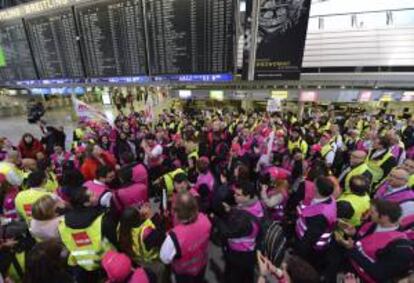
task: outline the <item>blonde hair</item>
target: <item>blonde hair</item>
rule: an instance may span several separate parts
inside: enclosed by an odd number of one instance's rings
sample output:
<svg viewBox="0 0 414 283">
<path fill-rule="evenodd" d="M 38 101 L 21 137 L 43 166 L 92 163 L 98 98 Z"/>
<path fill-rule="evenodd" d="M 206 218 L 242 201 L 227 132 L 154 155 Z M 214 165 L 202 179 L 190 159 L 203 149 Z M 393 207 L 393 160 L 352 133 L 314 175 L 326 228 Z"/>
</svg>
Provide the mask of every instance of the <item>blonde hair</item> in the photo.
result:
<svg viewBox="0 0 414 283">
<path fill-rule="evenodd" d="M 55 206 L 57 201 L 54 199 L 49 195 L 45 195 L 40 198 L 33 204 L 32 209 L 32 216 L 34 219 L 42 221 L 47 220 L 53 219 L 55 216 Z"/>
</svg>

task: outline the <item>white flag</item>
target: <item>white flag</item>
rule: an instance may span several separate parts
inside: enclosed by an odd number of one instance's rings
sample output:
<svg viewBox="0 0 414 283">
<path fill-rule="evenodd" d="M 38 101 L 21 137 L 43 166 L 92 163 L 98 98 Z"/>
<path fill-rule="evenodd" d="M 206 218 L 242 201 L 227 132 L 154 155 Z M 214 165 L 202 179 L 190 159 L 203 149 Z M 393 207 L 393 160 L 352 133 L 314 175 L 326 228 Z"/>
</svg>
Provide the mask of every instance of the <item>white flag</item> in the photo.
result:
<svg viewBox="0 0 414 283">
<path fill-rule="evenodd" d="M 79 118 L 83 119 L 98 120 L 105 121 L 111 124 L 112 124 L 112 122 L 103 112 L 88 104 L 72 96 L 72 101 L 75 112 Z"/>
</svg>

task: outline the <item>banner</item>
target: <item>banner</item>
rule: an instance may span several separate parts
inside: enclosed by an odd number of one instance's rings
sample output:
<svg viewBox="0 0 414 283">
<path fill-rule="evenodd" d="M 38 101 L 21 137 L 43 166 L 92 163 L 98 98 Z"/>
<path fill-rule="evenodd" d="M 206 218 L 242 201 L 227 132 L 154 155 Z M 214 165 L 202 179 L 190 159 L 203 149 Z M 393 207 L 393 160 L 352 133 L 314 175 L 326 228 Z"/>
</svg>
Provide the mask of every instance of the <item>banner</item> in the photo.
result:
<svg viewBox="0 0 414 283">
<path fill-rule="evenodd" d="M 267 112 L 272 113 L 276 112 L 281 111 L 281 100 L 279 99 L 271 99 L 267 101 Z"/>
<path fill-rule="evenodd" d="M 75 112 L 79 119 L 84 119 L 98 121 L 105 121 L 111 124 L 112 124 L 112 122 L 104 113 L 92 106 L 72 96 L 72 101 L 74 109 Z"/>
<path fill-rule="evenodd" d="M 260 0 L 260 10 L 255 69 L 255 79 L 262 80 L 273 80 L 277 79 L 286 80 L 298 80 L 300 76 L 305 43 L 310 10 L 311 0 Z"/>
</svg>

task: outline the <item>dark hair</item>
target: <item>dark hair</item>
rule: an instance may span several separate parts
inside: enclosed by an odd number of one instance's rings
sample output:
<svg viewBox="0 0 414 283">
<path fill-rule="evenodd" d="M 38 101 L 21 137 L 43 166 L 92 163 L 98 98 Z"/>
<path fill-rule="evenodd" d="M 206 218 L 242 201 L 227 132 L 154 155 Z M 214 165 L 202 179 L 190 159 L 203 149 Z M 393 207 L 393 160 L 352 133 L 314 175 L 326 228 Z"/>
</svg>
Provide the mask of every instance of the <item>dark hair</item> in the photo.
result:
<svg viewBox="0 0 414 283">
<path fill-rule="evenodd" d="M 47 177 L 45 172 L 41 170 L 37 170 L 37 171 L 32 172 L 28 177 L 27 185 L 31 188 L 34 187 L 38 187 L 45 181 Z"/>
<path fill-rule="evenodd" d="M 378 199 L 373 199 L 371 203 L 376 209 L 380 217 L 381 216 L 388 216 L 391 222 L 393 223 L 397 223 L 402 215 L 402 210 L 399 204 L 389 201 Z"/>
<path fill-rule="evenodd" d="M 379 143 L 383 148 L 388 149 L 391 145 L 391 141 L 389 137 L 385 136 L 381 136 L 377 139 L 379 139 Z"/>
<path fill-rule="evenodd" d="M 326 197 L 331 196 L 334 191 L 334 183 L 327 177 L 318 177 L 315 182 L 318 192 L 321 196 Z"/>
<path fill-rule="evenodd" d="M 120 251 L 126 253 L 129 257 L 134 257 L 134 253 L 132 247 L 132 236 L 131 231 L 134 227 L 138 227 L 141 223 L 140 215 L 136 208 L 129 207 L 124 210 L 120 218 L 119 237 Z"/>
<path fill-rule="evenodd" d="M 175 176 L 173 180 L 174 183 L 181 183 L 185 181 L 188 181 L 188 178 L 186 174 L 184 173 L 179 173 L 176 175 Z"/>
<path fill-rule="evenodd" d="M 319 276 L 316 270 L 306 261 L 297 256 L 291 255 L 286 259 L 287 268 L 287 272 L 290 278 L 292 283 L 316 283 L 320 282 Z"/>
<path fill-rule="evenodd" d="M 71 282 L 71 275 L 66 271 L 65 260 L 61 255 L 63 247 L 60 243 L 54 240 L 50 240 L 36 244 L 31 251 L 27 254 L 25 262 L 25 273 L 23 281 L 25 283 L 61 282 L 59 281 L 67 282 Z"/>
<path fill-rule="evenodd" d="M 317 179 L 317 178 L 321 176 L 325 176 L 329 175 L 329 169 L 326 164 L 325 161 L 321 160 L 316 160 L 310 169 L 307 176 L 308 180 L 313 181 Z"/>
<path fill-rule="evenodd" d="M 121 161 L 125 164 L 133 163 L 135 160 L 134 154 L 131 152 L 123 152 L 121 155 Z"/>
<path fill-rule="evenodd" d="M 362 196 L 366 194 L 369 188 L 370 184 L 370 182 L 368 178 L 362 175 L 357 175 L 359 176 L 353 176 L 350 180 L 350 191 L 357 195 Z"/>
<path fill-rule="evenodd" d="M 96 171 L 96 177 L 97 179 L 101 178 L 105 178 L 109 173 L 113 171 L 112 169 L 107 166 L 103 165 L 105 166 L 99 166 L 97 170 Z"/>
<path fill-rule="evenodd" d="M 85 203 L 89 201 L 90 199 L 88 194 L 87 193 L 87 189 L 84 187 L 78 187 L 74 188 L 70 188 L 70 192 L 68 195 L 70 204 L 74 207 L 83 207 Z"/>
<path fill-rule="evenodd" d="M 256 194 L 256 190 L 254 185 L 250 182 L 246 182 L 242 181 L 244 182 L 236 182 L 234 185 L 235 188 L 241 190 L 243 195 L 246 196 L 248 196 L 253 199 Z"/>
<path fill-rule="evenodd" d="M 63 171 L 63 173 L 61 183 L 62 186 L 71 187 L 77 187 L 81 186 L 84 182 L 84 177 L 80 171 L 76 169 L 70 169 L 72 170 L 67 170 Z"/>
</svg>

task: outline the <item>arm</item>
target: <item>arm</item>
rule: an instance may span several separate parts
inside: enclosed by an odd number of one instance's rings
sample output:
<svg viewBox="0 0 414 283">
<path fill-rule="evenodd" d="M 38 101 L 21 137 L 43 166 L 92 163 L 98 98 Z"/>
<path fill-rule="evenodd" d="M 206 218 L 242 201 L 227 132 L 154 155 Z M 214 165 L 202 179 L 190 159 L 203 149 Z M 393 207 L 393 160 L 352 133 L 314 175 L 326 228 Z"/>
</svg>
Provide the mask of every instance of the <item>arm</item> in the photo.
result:
<svg viewBox="0 0 414 283">
<path fill-rule="evenodd" d="M 272 208 L 279 204 L 283 201 L 283 195 L 279 193 L 270 197 L 267 194 L 266 189 L 262 189 L 261 192 L 261 198 L 265 204 L 268 208 Z"/>
</svg>

